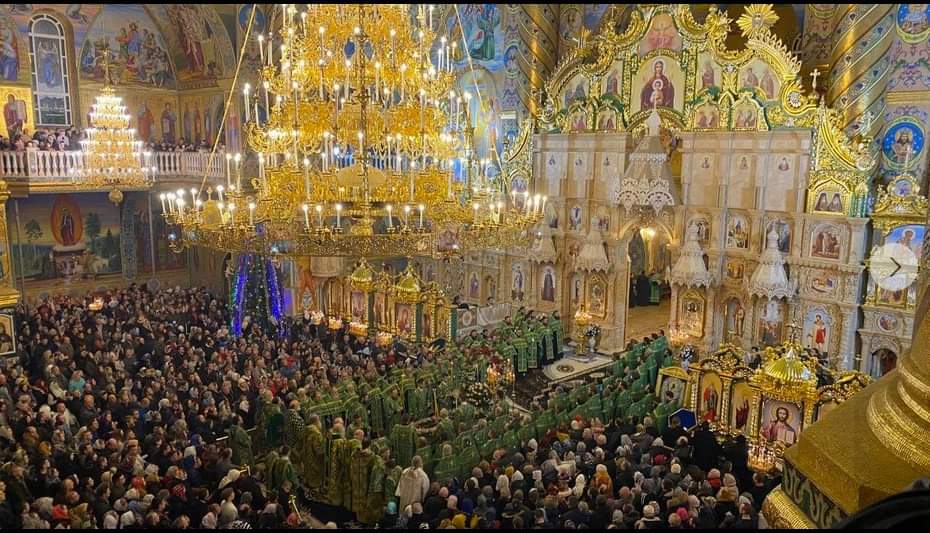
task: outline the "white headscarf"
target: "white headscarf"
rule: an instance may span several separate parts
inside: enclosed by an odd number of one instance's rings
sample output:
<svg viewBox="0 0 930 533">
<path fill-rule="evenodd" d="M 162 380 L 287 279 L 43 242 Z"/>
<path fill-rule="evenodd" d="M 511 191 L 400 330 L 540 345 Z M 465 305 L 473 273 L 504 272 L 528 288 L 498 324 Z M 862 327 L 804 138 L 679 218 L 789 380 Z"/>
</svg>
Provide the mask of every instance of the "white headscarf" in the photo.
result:
<svg viewBox="0 0 930 533">
<path fill-rule="evenodd" d="M 502 474 L 498 476 L 496 486 L 496 491 L 500 493 L 503 496 L 510 496 L 510 479 L 506 475 Z"/>
<path fill-rule="evenodd" d="M 581 498 L 585 492 L 586 484 L 586 477 L 582 474 L 578 474 L 575 479 L 575 484 L 573 488 L 573 493 L 576 497 Z"/>
</svg>

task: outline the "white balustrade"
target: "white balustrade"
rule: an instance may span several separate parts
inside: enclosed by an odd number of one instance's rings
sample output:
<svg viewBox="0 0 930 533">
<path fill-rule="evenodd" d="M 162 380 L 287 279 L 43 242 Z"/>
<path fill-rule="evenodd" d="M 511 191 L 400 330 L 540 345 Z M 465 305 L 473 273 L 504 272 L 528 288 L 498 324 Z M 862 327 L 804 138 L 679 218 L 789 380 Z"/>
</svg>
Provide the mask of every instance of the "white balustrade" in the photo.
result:
<svg viewBox="0 0 930 533">
<path fill-rule="evenodd" d="M 31 147 L 24 151 L 0 151 L 0 178 L 9 180 L 43 182 L 54 182 L 69 181 L 73 179 L 74 171 L 84 169 L 84 159 L 82 151 L 43 151 Z M 218 152 L 211 158 L 210 152 L 152 152 L 146 165 L 157 167 L 154 175 L 156 183 L 160 178 L 201 178 L 206 174 L 207 178 L 225 179 L 225 152 Z"/>
</svg>

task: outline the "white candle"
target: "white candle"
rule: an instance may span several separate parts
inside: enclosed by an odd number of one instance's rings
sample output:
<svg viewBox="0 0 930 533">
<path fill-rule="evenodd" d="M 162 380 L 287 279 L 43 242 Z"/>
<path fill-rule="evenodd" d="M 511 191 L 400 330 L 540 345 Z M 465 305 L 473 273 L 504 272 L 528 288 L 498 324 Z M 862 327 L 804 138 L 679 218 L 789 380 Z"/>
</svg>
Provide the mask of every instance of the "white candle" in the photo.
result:
<svg viewBox="0 0 930 533">
<path fill-rule="evenodd" d="M 227 188 L 231 183 L 231 175 L 230 168 L 232 156 L 231 154 L 227 153 L 225 157 L 226 159 L 226 178 Z"/>
<path fill-rule="evenodd" d="M 165 193 L 161 193 L 159 196 L 161 202 L 162 212 L 165 213 L 167 212 L 166 203 L 166 197 Z"/>
<path fill-rule="evenodd" d="M 254 225 L 254 212 L 256 205 L 252 202 L 251 201 L 248 205 L 249 211 L 249 226 Z"/>
<path fill-rule="evenodd" d="M 450 159 L 449 164 L 449 168 L 450 166 L 449 172 L 447 188 L 447 195 L 450 199 L 453 195 L 453 176 L 454 172 L 452 168 L 452 162 Z"/>
<path fill-rule="evenodd" d="M 264 36 L 260 34 L 258 37 L 260 56 L 260 64 L 265 64 L 264 49 Z"/>
<path fill-rule="evenodd" d="M 309 199 L 311 190 L 310 188 L 309 169 L 310 162 L 308 158 L 304 158 L 303 162 L 304 164 L 304 175 L 305 193 L 307 198 Z"/>
<path fill-rule="evenodd" d="M 405 227 L 409 227 L 409 220 L 410 206 L 405 204 L 404 209 L 404 225 Z"/>
<path fill-rule="evenodd" d="M 388 226 L 389 228 L 393 228 L 392 215 L 392 207 L 389 203 L 386 207 L 387 213 L 387 220 Z"/>
<path fill-rule="evenodd" d="M 236 166 L 236 189 L 241 191 L 241 172 L 240 168 L 241 154 L 236 152 L 234 159 Z"/>
<path fill-rule="evenodd" d="M 395 43 L 396 31 L 393 29 L 390 30 L 391 46 L 391 52 L 392 64 L 396 69 L 396 62 Z"/>
<path fill-rule="evenodd" d="M 337 228 L 341 228 L 341 216 L 342 204 L 337 203 L 335 207 L 336 211 L 337 219 Z"/>
<path fill-rule="evenodd" d="M 402 64 L 401 67 L 401 101 L 405 101 L 405 78 L 406 64 Z"/>
<path fill-rule="evenodd" d="M 223 202 L 223 195 L 224 187 L 221 185 L 217 187 L 218 196 L 218 200 L 221 205 Z"/>
<path fill-rule="evenodd" d="M 258 155 L 259 167 L 259 178 L 264 182 L 265 178 L 264 165 L 264 154 L 260 152 Z"/>
<path fill-rule="evenodd" d="M 348 100 L 350 96 L 350 79 L 351 61 L 346 59 L 345 66 L 346 64 L 345 83 L 345 99 Z"/>
<path fill-rule="evenodd" d="M 421 230 L 423 228 L 424 218 L 424 206 L 425 205 L 422 204 L 418 205 L 419 217 L 419 226 Z"/>
<path fill-rule="evenodd" d="M 318 203 L 315 207 L 318 217 L 318 223 L 319 227 L 323 228 L 322 210 L 322 206 Z"/>
<path fill-rule="evenodd" d="M 415 191 L 414 174 L 415 162 L 411 162 L 409 169 L 408 167 L 409 177 L 409 191 L 410 201 L 413 201 Z"/>
<path fill-rule="evenodd" d="M 474 202 L 472 206 L 474 211 L 473 225 L 477 225 L 478 223 L 478 214 L 479 204 Z"/>
<path fill-rule="evenodd" d="M 309 207 L 307 204 L 303 204 L 302 209 L 304 214 L 305 224 L 306 229 L 309 230 L 310 227 L 309 222 Z"/>
<path fill-rule="evenodd" d="M 235 211 L 236 205 L 231 203 L 229 205 L 229 211 L 232 223 L 235 224 Z"/>
<path fill-rule="evenodd" d="M 247 123 L 250 119 L 250 111 L 249 98 L 250 84 L 246 83 L 243 90 L 243 97 L 245 112 L 245 119 Z"/>
</svg>

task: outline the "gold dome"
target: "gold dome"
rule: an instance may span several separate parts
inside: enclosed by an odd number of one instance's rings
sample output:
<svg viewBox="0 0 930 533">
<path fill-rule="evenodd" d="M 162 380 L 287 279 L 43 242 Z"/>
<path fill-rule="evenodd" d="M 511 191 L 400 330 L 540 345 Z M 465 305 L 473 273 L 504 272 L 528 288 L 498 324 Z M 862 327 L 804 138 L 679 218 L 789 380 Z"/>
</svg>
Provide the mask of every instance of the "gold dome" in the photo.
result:
<svg viewBox="0 0 930 533">
<path fill-rule="evenodd" d="M 412 265 L 408 265 L 404 272 L 401 275 L 394 287 L 396 293 L 399 300 L 412 303 L 417 301 L 421 292 L 421 282 L 413 269 Z"/>
<path fill-rule="evenodd" d="M 762 370 L 765 375 L 782 382 L 800 383 L 817 379 L 811 372 L 811 371 L 797 355 L 794 347 L 790 347 L 788 351 L 784 356 L 775 358 L 767 363 Z"/>
<path fill-rule="evenodd" d="M 362 260 L 350 275 L 349 278 L 350 282 L 355 289 L 365 291 L 369 291 L 373 283 L 374 277 L 374 273 L 367 262 L 363 258 Z"/>
</svg>

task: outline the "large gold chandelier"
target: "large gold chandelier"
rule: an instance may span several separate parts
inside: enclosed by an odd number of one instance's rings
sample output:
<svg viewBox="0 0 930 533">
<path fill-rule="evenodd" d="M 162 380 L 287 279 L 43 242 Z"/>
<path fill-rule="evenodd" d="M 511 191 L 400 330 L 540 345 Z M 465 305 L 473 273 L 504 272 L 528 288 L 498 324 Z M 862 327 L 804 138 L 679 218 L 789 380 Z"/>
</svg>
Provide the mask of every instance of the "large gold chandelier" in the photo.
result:
<svg viewBox="0 0 930 533">
<path fill-rule="evenodd" d="M 457 44 L 432 30 L 433 8 L 400 4 L 310 4 L 304 12 L 289 3 L 280 7 L 280 28 L 275 36 L 258 38 L 263 64 L 260 87 L 243 89 L 248 144 L 257 154 L 257 175 L 243 183 L 237 160 L 234 173 L 228 164 L 226 185 L 187 196 L 183 190 L 164 199 L 167 219 L 180 227 L 173 234 L 175 248 L 198 245 L 226 251 L 267 255 L 376 257 L 456 254 L 468 249 L 528 246 L 530 226 L 542 217 L 544 197 L 510 194 L 491 172 L 490 161 L 476 159 L 468 109 L 471 94 L 455 92 L 452 62 Z M 260 119 L 260 107 L 268 109 L 267 120 Z"/>
<path fill-rule="evenodd" d="M 89 114 L 91 127 L 85 130 L 86 139 L 81 140 L 82 161 L 72 168 L 72 177 L 75 184 L 82 187 L 103 188 L 111 188 L 118 193 L 120 188 L 145 188 L 151 185 L 154 168 L 143 164 L 143 158 L 147 160 L 151 155 L 142 151 L 142 141 L 135 140 L 135 130 L 130 127 L 130 116 L 122 102 L 122 98 L 116 95 L 111 85 L 107 84 L 96 98 Z"/>
</svg>

